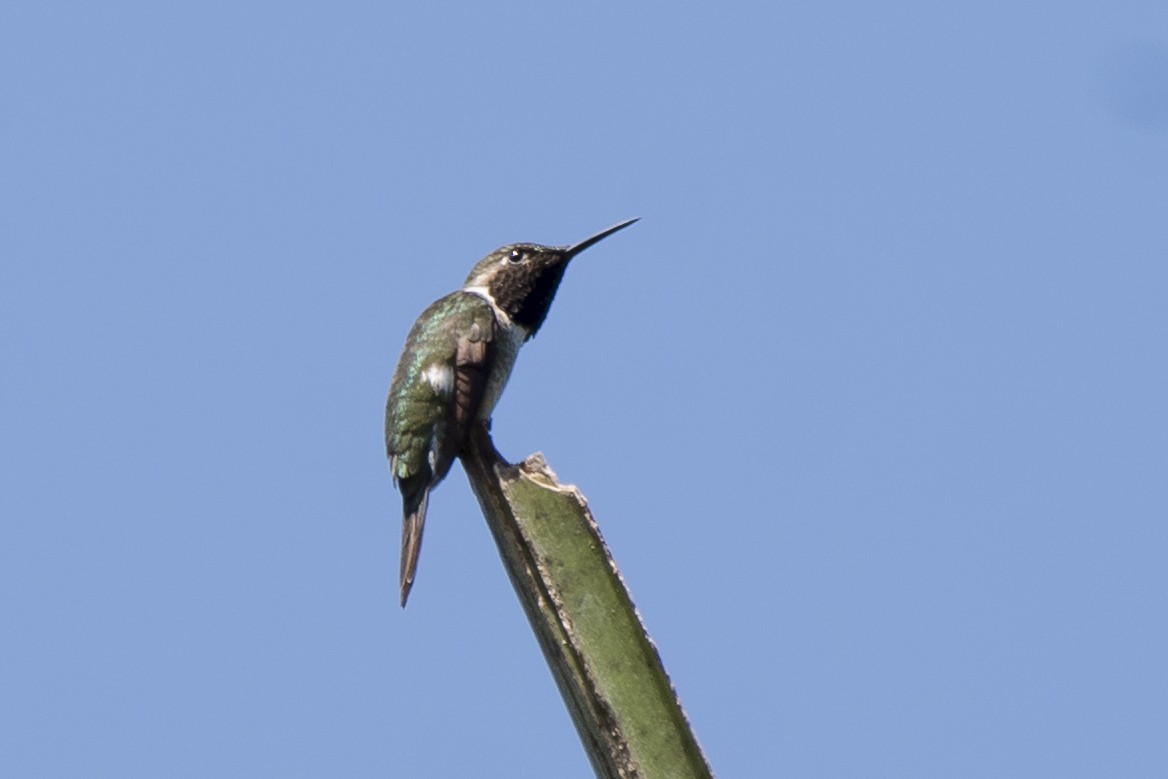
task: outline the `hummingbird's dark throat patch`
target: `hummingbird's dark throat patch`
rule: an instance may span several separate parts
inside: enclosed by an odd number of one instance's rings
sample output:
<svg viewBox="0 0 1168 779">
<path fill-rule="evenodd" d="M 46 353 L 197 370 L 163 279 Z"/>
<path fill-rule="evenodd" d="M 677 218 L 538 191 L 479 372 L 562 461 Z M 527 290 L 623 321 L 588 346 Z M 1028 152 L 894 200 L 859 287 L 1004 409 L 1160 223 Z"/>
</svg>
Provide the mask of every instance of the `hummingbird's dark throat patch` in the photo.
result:
<svg viewBox="0 0 1168 779">
<path fill-rule="evenodd" d="M 522 325 L 532 336 L 539 329 L 547 315 L 567 265 L 566 258 L 556 253 L 549 252 L 543 256 L 535 256 L 496 275 L 489 283 L 489 291 L 496 304 L 517 324 Z"/>
</svg>

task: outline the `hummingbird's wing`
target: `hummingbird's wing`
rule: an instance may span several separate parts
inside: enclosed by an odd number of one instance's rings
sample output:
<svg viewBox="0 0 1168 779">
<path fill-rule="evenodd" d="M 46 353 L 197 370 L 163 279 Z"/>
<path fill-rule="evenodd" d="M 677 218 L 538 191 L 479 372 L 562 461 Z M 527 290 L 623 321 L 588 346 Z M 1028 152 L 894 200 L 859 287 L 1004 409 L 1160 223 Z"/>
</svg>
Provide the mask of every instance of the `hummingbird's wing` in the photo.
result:
<svg viewBox="0 0 1168 779">
<path fill-rule="evenodd" d="M 486 388 L 495 349 L 496 320 L 490 304 L 479 295 L 458 291 L 435 302 L 419 317 L 410 334 L 396 370 L 387 402 L 386 443 L 391 472 L 403 496 L 403 524 L 400 589 L 403 607 L 415 577 L 430 490 L 444 478 L 466 440 L 470 425 L 474 423 Z"/>
</svg>

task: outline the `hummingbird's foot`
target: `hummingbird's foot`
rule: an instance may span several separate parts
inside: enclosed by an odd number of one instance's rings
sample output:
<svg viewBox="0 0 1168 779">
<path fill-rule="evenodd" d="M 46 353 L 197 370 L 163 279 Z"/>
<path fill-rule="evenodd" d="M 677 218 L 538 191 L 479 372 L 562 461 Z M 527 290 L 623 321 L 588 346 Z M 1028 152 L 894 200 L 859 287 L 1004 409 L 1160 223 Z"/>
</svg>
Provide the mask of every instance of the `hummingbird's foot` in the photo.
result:
<svg viewBox="0 0 1168 779">
<path fill-rule="evenodd" d="M 490 420 L 478 420 L 471 429 L 461 452 L 459 456 L 464 456 L 477 450 L 481 455 L 492 461 L 505 465 L 511 465 L 497 450 L 490 435 Z"/>
</svg>

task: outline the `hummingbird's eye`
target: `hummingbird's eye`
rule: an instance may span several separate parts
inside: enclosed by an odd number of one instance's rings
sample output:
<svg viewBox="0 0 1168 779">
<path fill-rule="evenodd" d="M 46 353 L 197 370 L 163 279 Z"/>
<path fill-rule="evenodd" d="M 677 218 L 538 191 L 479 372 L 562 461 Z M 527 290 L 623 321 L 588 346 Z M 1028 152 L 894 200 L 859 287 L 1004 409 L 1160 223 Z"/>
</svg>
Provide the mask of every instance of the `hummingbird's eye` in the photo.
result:
<svg viewBox="0 0 1168 779">
<path fill-rule="evenodd" d="M 510 252 L 510 254 L 508 258 L 511 263 L 517 263 L 521 262 L 524 258 L 524 253 L 517 249 L 515 249 Z"/>
</svg>

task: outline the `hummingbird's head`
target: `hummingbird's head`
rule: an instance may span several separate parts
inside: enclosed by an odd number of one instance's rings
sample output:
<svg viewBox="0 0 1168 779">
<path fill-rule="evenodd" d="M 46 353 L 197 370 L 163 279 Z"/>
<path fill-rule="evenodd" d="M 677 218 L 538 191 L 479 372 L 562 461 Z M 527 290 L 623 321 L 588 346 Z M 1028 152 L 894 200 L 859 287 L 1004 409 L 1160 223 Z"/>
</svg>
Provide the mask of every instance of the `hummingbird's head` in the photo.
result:
<svg viewBox="0 0 1168 779">
<path fill-rule="evenodd" d="M 533 244 L 513 244 L 502 247 L 489 254 L 475 265 L 462 288 L 487 296 L 515 323 L 523 327 L 529 338 L 535 335 L 545 319 L 568 264 L 573 257 L 608 236 L 638 220 L 630 219 L 574 245 L 566 247 L 552 247 Z"/>
</svg>

